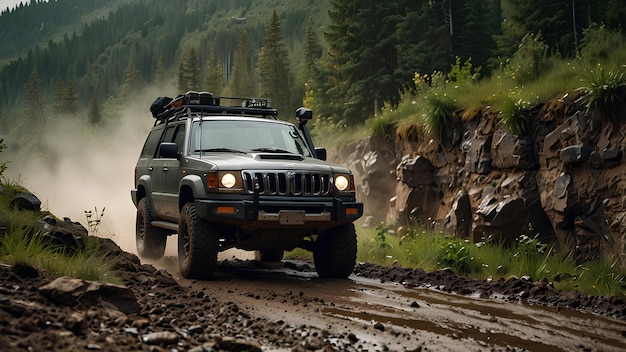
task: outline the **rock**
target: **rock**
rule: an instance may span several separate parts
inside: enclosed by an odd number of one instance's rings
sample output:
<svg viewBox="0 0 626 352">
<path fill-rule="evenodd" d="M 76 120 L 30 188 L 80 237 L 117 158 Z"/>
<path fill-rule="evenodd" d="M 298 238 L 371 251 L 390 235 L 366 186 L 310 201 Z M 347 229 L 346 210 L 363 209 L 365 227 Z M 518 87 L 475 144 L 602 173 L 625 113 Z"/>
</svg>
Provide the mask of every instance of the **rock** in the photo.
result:
<svg viewBox="0 0 626 352">
<path fill-rule="evenodd" d="M 434 179 L 434 169 L 432 163 L 427 159 L 418 155 L 418 156 L 411 158 L 410 155 L 405 155 L 400 163 L 396 168 L 397 179 L 407 184 L 408 186 L 413 188 L 421 186 L 430 186 L 435 184 Z"/>
<path fill-rule="evenodd" d="M 518 136 L 514 136 L 504 131 L 502 127 L 495 131 L 493 138 L 494 142 L 491 150 L 492 164 L 494 167 L 503 169 L 516 167 L 522 169 L 533 169 L 538 165 L 533 147 L 534 143 L 530 135 Z"/>
<path fill-rule="evenodd" d="M 467 238 L 470 236 L 473 221 L 472 212 L 469 196 L 467 193 L 461 190 L 457 193 L 451 210 L 446 217 L 445 225 L 445 229 L 451 233 L 453 233 L 458 237 L 463 238 Z"/>
<path fill-rule="evenodd" d="M 591 152 L 592 151 L 590 147 L 583 145 L 573 145 L 571 146 L 565 147 L 560 150 L 559 157 L 561 161 L 565 164 L 581 164 L 585 162 L 589 159 Z"/>
<path fill-rule="evenodd" d="M 554 209 L 562 213 L 566 212 L 568 208 L 570 208 L 573 202 L 573 196 L 570 187 L 572 180 L 571 174 L 562 173 L 557 179 L 554 186 L 554 196 L 553 200 L 554 204 Z"/>
<path fill-rule="evenodd" d="M 80 303 L 84 303 L 95 304 L 100 301 L 107 302 L 123 313 L 127 314 L 140 312 L 140 308 L 132 290 L 123 286 L 100 282 L 95 282 L 67 277 L 63 276 L 58 278 L 46 285 L 39 288 L 40 293 L 52 301 L 58 303 L 69 306 L 75 306 Z"/>
<path fill-rule="evenodd" d="M 10 202 L 10 206 L 15 208 L 19 210 L 22 210 L 38 212 L 41 210 L 41 202 L 34 194 L 27 192 L 23 192 L 25 193 L 20 193 L 15 196 Z"/>
<path fill-rule="evenodd" d="M 168 331 L 163 331 L 161 332 L 155 332 L 143 335 L 141 339 L 145 343 L 149 345 L 172 345 L 177 343 L 180 338 L 178 334 Z"/>
</svg>

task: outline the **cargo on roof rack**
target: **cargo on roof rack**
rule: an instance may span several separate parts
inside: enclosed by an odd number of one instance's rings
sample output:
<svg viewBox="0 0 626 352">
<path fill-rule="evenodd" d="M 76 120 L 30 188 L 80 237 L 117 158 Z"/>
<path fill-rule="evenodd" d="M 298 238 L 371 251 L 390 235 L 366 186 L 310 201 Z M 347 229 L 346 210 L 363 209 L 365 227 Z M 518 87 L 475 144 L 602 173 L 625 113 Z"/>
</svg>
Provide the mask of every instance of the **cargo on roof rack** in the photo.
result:
<svg viewBox="0 0 626 352">
<path fill-rule="evenodd" d="M 150 105 L 150 110 L 154 118 L 156 119 L 155 124 L 167 121 L 169 118 L 182 111 L 226 114 L 239 115 L 251 115 L 255 116 L 276 118 L 278 114 L 276 109 L 271 108 L 271 100 L 266 98 L 250 98 L 219 96 L 215 96 L 211 93 L 207 92 L 200 92 L 190 91 L 184 94 L 181 94 L 172 99 L 168 97 L 159 97 Z M 223 101 L 233 101 L 239 103 L 236 105 L 229 105 L 223 104 Z"/>
</svg>

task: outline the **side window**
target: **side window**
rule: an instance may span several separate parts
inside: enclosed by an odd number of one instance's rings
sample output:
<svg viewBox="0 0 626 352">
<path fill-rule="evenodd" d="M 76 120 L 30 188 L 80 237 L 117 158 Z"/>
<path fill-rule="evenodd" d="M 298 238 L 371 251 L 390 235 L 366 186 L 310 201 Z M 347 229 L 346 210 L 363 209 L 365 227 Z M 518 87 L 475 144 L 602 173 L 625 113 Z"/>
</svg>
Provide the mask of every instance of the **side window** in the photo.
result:
<svg viewBox="0 0 626 352">
<path fill-rule="evenodd" d="M 142 149 L 140 157 L 143 158 L 149 158 L 154 157 L 156 152 L 157 146 L 161 136 L 162 130 L 158 129 L 159 130 L 154 130 L 150 132 Z"/>
<path fill-rule="evenodd" d="M 183 150 L 185 142 L 185 125 L 181 124 L 177 129 L 175 133 L 174 140 L 178 147 L 178 152 L 179 154 L 183 153 Z"/>
<path fill-rule="evenodd" d="M 174 142 L 174 139 L 173 139 L 176 128 L 176 126 L 169 126 L 165 131 L 162 139 L 161 142 Z"/>
</svg>

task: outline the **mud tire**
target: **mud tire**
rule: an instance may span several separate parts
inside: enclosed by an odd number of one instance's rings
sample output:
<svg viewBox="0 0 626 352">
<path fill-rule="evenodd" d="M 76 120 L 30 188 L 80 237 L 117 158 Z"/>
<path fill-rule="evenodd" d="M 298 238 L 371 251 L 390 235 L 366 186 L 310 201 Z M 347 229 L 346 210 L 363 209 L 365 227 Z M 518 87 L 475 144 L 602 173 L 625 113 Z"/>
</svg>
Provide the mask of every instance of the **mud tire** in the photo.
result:
<svg viewBox="0 0 626 352">
<path fill-rule="evenodd" d="M 212 278 L 217 266 L 217 258 L 219 247 L 218 237 L 216 233 L 214 225 L 200 218 L 197 214 L 194 203 L 187 203 L 182 207 L 179 225 L 178 242 L 178 251 L 179 269 L 183 277 L 191 279 L 200 279 L 204 280 Z"/>
<path fill-rule="evenodd" d="M 165 251 L 167 240 L 167 232 L 163 229 L 150 225 L 153 220 L 147 198 L 144 197 L 138 202 L 136 220 L 136 246 L 138 254 L 141 258 L 157 260 L 163 257 Z"/>
<path fill-rule="evenodd" d="M 319 235 L 315 242 L 313 254 L 315 266 L 317 273 L 320 278 L 347 278 L 353 271 L 356 264 L 357 244 L 355 225 L 351 223 L 330 229 Z"/>
</svg>

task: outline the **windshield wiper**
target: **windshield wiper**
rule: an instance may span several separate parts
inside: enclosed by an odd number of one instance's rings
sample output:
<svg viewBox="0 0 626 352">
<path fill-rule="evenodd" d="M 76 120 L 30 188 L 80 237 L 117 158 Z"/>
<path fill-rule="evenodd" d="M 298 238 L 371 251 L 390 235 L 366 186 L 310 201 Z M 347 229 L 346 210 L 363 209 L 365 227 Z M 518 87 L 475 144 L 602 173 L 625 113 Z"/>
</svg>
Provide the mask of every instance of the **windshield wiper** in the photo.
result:
<svg viewBox="0 0 626 352">
<path fill-rule="evenodd" d="M 240 153 L 247 154 L 246 152 L 234 149 L 226 148 L 209 148 L 205 149 L 198 149 L 194 151 L 197 152 L 221 152 Z"/>
<path fill-rule="evenodd" d="M 261 148 L 251 149 L 251 151 L 265 152 L 272 153 L 284 153 L 293 154 L 292 152 L 282 149 L 278 148 L 268 147 L 265 147 Z"/>
</svg>

